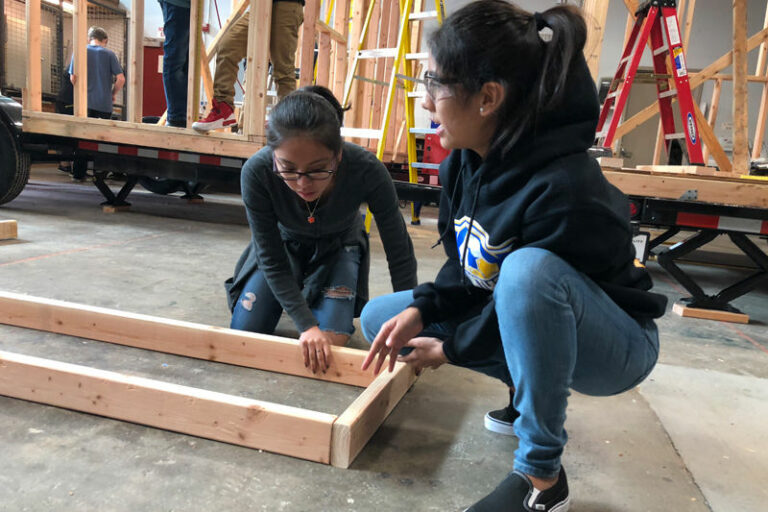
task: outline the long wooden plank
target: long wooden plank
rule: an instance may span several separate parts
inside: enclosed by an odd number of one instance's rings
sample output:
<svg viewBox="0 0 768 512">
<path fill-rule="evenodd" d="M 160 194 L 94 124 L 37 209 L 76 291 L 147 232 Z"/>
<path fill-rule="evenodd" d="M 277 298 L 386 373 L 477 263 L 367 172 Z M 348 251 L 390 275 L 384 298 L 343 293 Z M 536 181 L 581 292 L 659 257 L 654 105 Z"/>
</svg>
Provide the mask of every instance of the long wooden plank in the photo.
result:
<svg viewBox="0 0 768 512">
<path fill-rule="evenodd" d="M 768 115 L 768 80 L 763 85 L 762 90 L 760 104 L 757 116 L 755 132 L 753 143 L 752 159 L 758 159 L 761 155 L 765 132 L 766 118 Z M 760 47 L 755 74 L 768 79 L 768 69 L 766 69 L 766 62 L 768 59 L 768 43 L 763 42 Z M 767 4 L 763 27 L 768 27 L 768 6 Z"/>
<path fill-rule="evenodd" d="M 132 122 L 141 123 L 143 112 L 143 66 L 144 46 L 143 42 L 144 38 L 144 0 L 132 0 L 131 5 L 131 13 L 129 29 L 129 56 L 127 96 L 127 120 Z"/>
<path fill-rule="evenodd" d="M 365 355 L 365 351 L 333 346 L 333 364 L 326 373 L 314 374 L 305 366 L 296 340 L 138 314 L 0 291 L 0 323 L 35 329 L 190 357 L 357 386 L 367 386 L 373 379 L 369 372 L 361 372 L 360 367 Z"/>
<path fill-rule="evenodd" d="M 199 117 L 200 103 L 201 59 L 201 36 L 196 36 L 196 34 L 201 34 L 202 21 L 203 17 L 203 0 L 191 0 L 190 9 L 190 18 L 188 55 L 187 98 L 186 121 L 186 126 L 191 127 L 193 123 L 197 121 Z"/>
<path fill-rule="evenodd" d="M 733 166 L 737 173 L 749 173 L 750 160 L 748 136 L 748 87 L 746 78 L 747 74 L 747 52 L 746 48 L 747 34 L 747 0 L 733 0 L 733 72 L 734 76 L 733 87 L 732 115 L 733 125 Z"/>
<path fill-rule="evenodd" d="M 710 102 L 710 108 L 707 120 L 707 124 L 714 130 L 719 110 L 719 106 L 722 87 L 722 80 L 717 79 L 713 85 L 713 90 Z M 705 145 L 703 149 L 703 160 L 705 164 L 707 164 L 710 156 L 710 147 Z"/>
<path fill-rule="evenodd" d="M 331 464 L 337 467 L 348 468 L 365 445 L 377 430 L 415 381 L 416 377 L 413 367 L 404 363 L 398 363 L 393 373 L 384 370 L 359 397 L 338 417 L 333 426 L 331 446 Z"/>
<path fill-rule="evenodd" d="M 302 28 L 302 46 L 299 87 L 304 87 L 312 84 L 314 73 L 314 54 L 316 27 L 316 23 L 319 19 L 320 13 L 320 6 L 321 0 L 307 0 L 304 10 L 304 22 Z"/>
<path fill-rule="evenodd" d="M 627 195 L 633 195 L 675 199 L 692 190 L 696 191 L 697 201 L 747 207 L 768 208 L 768 182 L 735 178 L 725 179 L 721 177 L 713 178 L 698 176 L 661 176 L 638 172 L 602 170 L 608 180 Z"/>
<path fill-rule="evenodd" d="M 73 89 L 73 108 L 74 116 L 82 118 L 87 117 L 87 46 L 89 42 L 87 38 L 88 25 L 87 14 L 87 0 L 73 0 L 73 56 L 74 60 L 73 67 L 73 73 L 76 77 L 76 82 Z"/>
<path fill-rule="evenodd" d="M 583 10 L 588 29 L 588 33 L 585 48 L 585 55 L 589 69 L 595 83 L 598 78 L 599 63 L 603 44 L 607 15 L 609 4 L 609 0 L 586 0 L 583 4 Z"/>
<path fill-rule="evenodd" d="M 344 84 L 346 77 L 349 59 L 348 48 L 353 46 L 356 42 L 349 39 L 349 26 L 350 0 L 336 0 L 333 24 L 335 30 L 343 35 L 346 43 L 334 45 L 332 84 L 331 88 L 335 96 L 341 101 L 344 93 Z"/>
<path fill-rule="evenodd" d="M 97 119 L 80 119 L 61 114 L 46 113 L 23 111 L 23 132 L 38 133 L 102 142 L 121 143 L 168 150 L 185 151 L 233 157 L 248 158 L 257 152 L 264 144 L 264 136 L 258 136 L 248 139 L 239 135 L 227 133 L 211 133 L 203 135 L 191 129 L 184 130 L 178 129 L 172 130 L 156 125 Z"/>
<path fill-rule="evenodd" d="M 698 87 L 718 73 L 733 64 L 733 52 L 729 51 L 698 73 L 691 76 L 690 85 L 692 91 Z M 658 102 L 655 101 L 647 107 L 622 123 L 617 128 L 615 137 L 618 138 L 625 135 L 651 118 L 658 112 Z M 747 51 L 751 51 L 763 42 L 768 41 L 768 28 L 765 28 L 748 39 L 747 44 Z"/>
<path fill-rule="evenodd" d="M 255 0 L 250 0 L 249 31 L 250 36 L 247 47 L 246 89 L 245 94 L 243 133 L 247 136 L 263 136 L 265 131 L 264 126 L 266 118 L 266 103 L 267 99 L 266 90 L 268 69 L 269 41 L 270 41 L 272 2 Z"/>
<path fill-rule="evenodd" d="M 332 415 L 138 377 L 24 355 L 0 351 L 0 394 L 22 399 L 132 422 L 248 447 L 261 449 L 324 463 L 329 463 L 332 425 L 336 417 Z"/>
<path fill-rule="evenodd" d="M 42 110 L 42 95 L 41 91 L 42 71 L 41 42 L 40 30 L 41 24 L 41 0 L 26 0 L 25 12 L 26 22 L 27 67 L 25 87 L 22 96 L 24 108 L 38 111 Z"/>
<path fill-rule="evenodd" d="M 331 50 L 332 42 L 330 34 L 326 31 L 317 33 L 318 47 L 318 54 L 315 84 L 328 87 L 330 78 Z"/>
<path fill-rule="evenodd" d="M 18 235 L 17 222 L 16 220 L 0 220 L 0 240 L 16 239 Z"/>
<path fill-rule="evenodd" d="M 704 309 L 700 308 L 692 308 L 676 302 L 673 306 L 673 312 L 683 317 L 695 318 L 744 324 L 749 324 L 749 316 L 742 313 L 736 313 L 724 311 Z"/>
</svg>

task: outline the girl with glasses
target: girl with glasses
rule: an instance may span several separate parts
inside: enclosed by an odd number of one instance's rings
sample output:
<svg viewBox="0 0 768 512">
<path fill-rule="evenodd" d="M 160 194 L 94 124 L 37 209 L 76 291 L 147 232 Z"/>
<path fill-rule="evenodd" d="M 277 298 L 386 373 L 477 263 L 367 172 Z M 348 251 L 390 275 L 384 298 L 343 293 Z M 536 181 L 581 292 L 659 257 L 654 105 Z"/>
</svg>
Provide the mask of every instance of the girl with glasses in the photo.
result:
<svg viewBox="0 0 768 512">
<path fill-rule="evenodd" d="M 231 328 L 269 334 L 273 333 L 283 310 L 292 319 L 300 334 L 299 339 L 305 365 L 315 372 L 327 370 L 331 362 L 331 345 L 344 345 L 354 331 L 353 320 L 367 300 L 369 250 L 360 210 L 362 204 L 367 203 L 374 216 L 386 254 L 394 291 L 410 289 L 416 285 L 416 263 L 412 244 L 399 209 L 395 190 L 387 169 L 372 153 L 356 145 L 343 142 L 340 133 L 343 110 L 330 90 L 322 87 L 308 87 L 288 95 L 271 110 L 267 134 L 267 145 L 246 162 L 241 172 L 241 190 L 251 231 L 251 241 L 237 263 L 233 277 L 226 284 L 232 317 Z"/>
<path fill-rule="evenodd" d="M 456 11 L 431 37 L 424 107 L 437 124 L 442 146 L 453 150 L 440 167 L 441 195 L 438 228 L 447 259 L 434 282 L 370 301 L 361 315 L 362 330 L 372 345 L 364 365 L 378 371 L 389 356 L 390 371 L 403 346 L 413 350 L 401 359 L 412 363 L 419 370 L 449 362 L 485 373 L 510 386 L 510 405 L 485 416 L 487 429 L 519 437 L 512 470 L 491 493 L 467 509 L 474 512 L 566 512 L 570 496 L 561 457 L 567 438 L 564 426 L 570 388 L 589 395 L 611 395 L 630 389 L 643 380 L 654 367 L 658 354 L 658 334 L 654 319 L 665 313 L 666 297 L 647 291 L 653 286 L 647 270 L 635 262 L 628 199 L 605 179 L 597 162 L 587 152 L 593 142 L 599 113 L 597 93 L 582 53 L 586 38 L 586 25 L 576 7 L 556 6 L 543 13 L 529 13 L 504 0 L 479 0 Z"/>
</svg>

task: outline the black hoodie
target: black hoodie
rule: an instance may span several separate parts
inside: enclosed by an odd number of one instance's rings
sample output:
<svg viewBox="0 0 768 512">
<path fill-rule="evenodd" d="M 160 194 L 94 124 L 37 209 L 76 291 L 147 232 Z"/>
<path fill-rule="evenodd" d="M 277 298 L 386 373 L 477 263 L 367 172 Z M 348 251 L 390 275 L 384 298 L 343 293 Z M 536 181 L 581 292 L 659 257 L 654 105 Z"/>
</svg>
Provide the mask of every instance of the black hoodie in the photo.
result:
<svg viewBox="0 0 768 512">
<path fill-rule="evenodd" d="M 454 150 L 440 166 L 440 180 L 443 185 L 438 225 L 448 259 L 433 282 L 415 288 L 413 306 L 419 309 L 425 326 L 434 322 L 459 319 L 460 323 L 453 337 L 444 342 L 445 354 L 451 362 L 459 364 L 485 359 L 498 350 L 500 338 L 492 293 L 503 259 L 513 251 L 525 247 L 542 248 L 551 251 L 596 282 L 621 308 L 634 318 L 659 318 L 665 311 L 667 297 L 648 292 L 653 283 L 645 268 L 635 265 L 628 201 L 625 195 L 605 179 L 597 162 L 586 153 L 594 139 L 599 110 L 595 88 L 584 59 L 580 58 L 573 64 L 561 103 L 538 117 L 535 129 L 524 135 L 502 159 L 497 152 L 491 152 L 485 162 L 472 150 Z M 471 232 L 469 250 L 463 243 Z"/>
</svg>

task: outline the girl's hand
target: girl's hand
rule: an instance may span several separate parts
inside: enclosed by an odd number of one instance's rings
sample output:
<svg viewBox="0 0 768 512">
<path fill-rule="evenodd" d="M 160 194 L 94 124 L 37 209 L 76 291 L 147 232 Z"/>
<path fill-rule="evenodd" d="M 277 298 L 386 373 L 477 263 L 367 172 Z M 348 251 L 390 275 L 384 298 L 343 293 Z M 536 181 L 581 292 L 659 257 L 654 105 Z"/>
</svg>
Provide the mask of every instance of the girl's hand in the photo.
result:
<svg viewBox="0 0 768 512">
<path fill-rule="evenodd" d="M 426 337 L 418 337 L 410 340 L 405 346 L 414 348 L 407 356 L 399 356 L 398 360 L 413 365 L 415 370 L 416 375 L 420 375 L 424 368 L 431 368 L 436 369 L 448 361 L 443 350 L 443 343 L 441 339 Z"/>
<path fill-rule="evenodd" d="M 373 373 L 378 374 L 387 357 L 390 356 L 389 371 L 393 371 L 400 349 L 419 333 L 423 330 L 423 325 L 418 308 L 410 307 L 383 324 L 372 344 L 362 366 L 362 370 L 366 370 L 378 355 Z"/>
<path fill-rule="evenodd" d="M 332 340 L 330 334 L 323 331 L 317 326 L 313 326 L 302 333 L 299 339 L 299 344 L 301 348 L 304 360 L 305 367 L 310 367 L 313 373 L 320 371 L 324 372 L 329 368 L 332 361 L 332 354 L 331 350 Z"/>
</svg>

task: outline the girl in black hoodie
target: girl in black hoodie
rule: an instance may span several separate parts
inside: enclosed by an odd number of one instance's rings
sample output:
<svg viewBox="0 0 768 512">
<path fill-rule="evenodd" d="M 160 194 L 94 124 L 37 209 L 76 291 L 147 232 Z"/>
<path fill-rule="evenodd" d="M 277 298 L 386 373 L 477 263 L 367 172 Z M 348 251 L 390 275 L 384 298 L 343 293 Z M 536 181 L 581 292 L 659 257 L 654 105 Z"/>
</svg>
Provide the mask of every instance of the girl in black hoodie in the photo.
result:
<svg viewBox="0 0 768 512">
<path fill-rule="evenodd" d="M 377 373 L 388 357 L 390 371 L 404 346 L 412 351 L 399 359 L 412 363 L 418 370 L 449 362 L 495 376 L 510 386 L 510 406 L 486 415 L 488 429 L 519 436 L 513 472 L 490 494 L 468 509 L 474 511 L 566 511 L 569 504 L 568 485 L 560 459 L 567 437 L 564 425 L 569 388 L 591 395 L 611 395 L 633 388 L 650 373 L 658 357 L 658 333 L 653 319 L 665 313 L 666 297 L 648 292 L 652 285 L 648 272 L 635 262 L 627 197 L 606 181 L 597 162 L 586 153 L 595 136 L 599 108 L 595 88 L 582 54 L 587 28 L 576 7 L 560 6 L 533 15 L 503 0 L 480 0 L 457 11 L 429 38 L 430 59 L 425 78 L 427 95 L 423 104 L 439 127 L 440 144 L 453 151 L 440 167 L 443 188 L 438 225 L 447 260 L 433 283 L 372 300 L 361 316 L 362 329 L 372 345 L 363 367 L 373 365 Z"/>
</svg>

